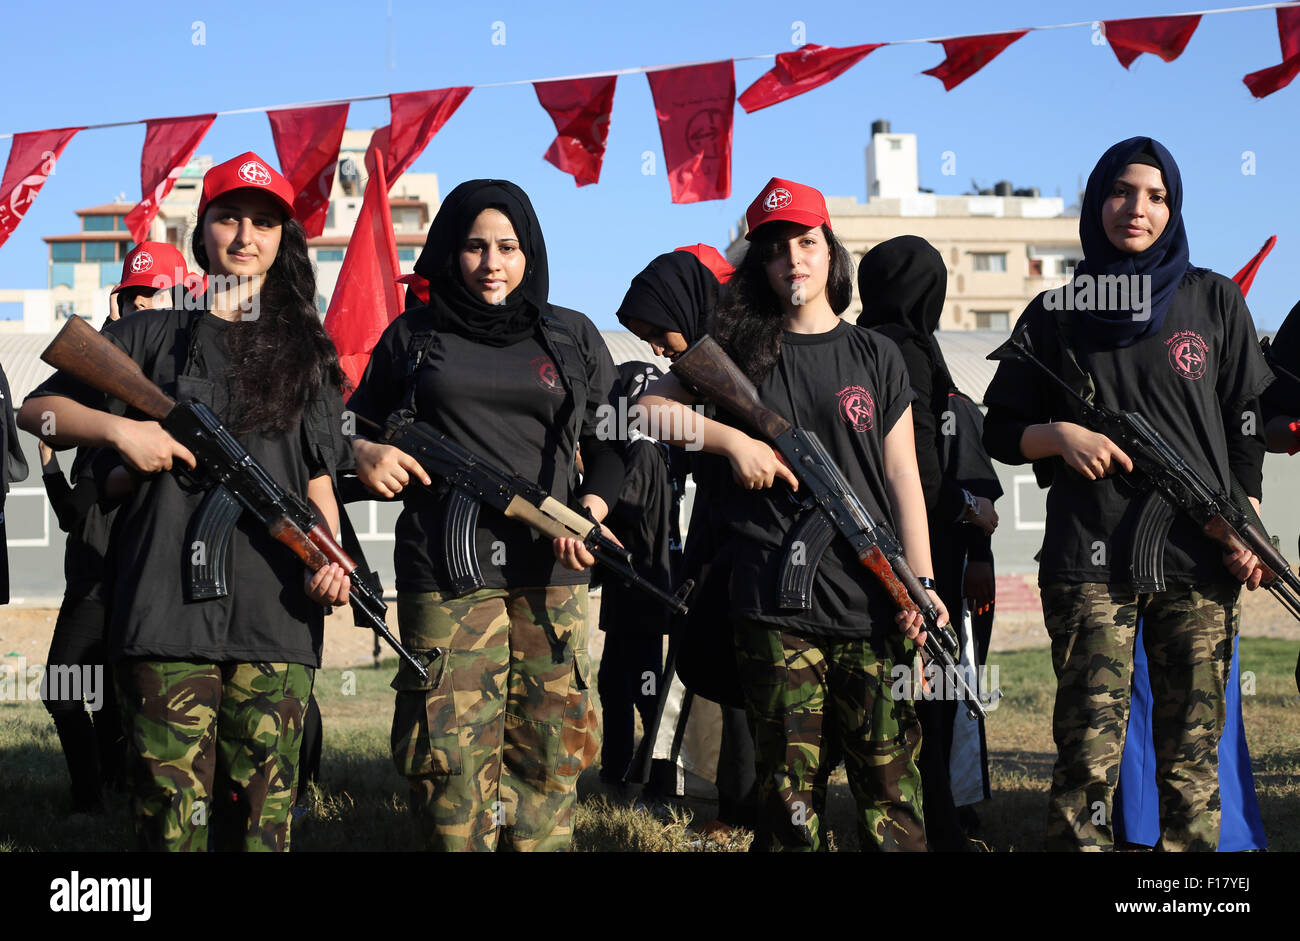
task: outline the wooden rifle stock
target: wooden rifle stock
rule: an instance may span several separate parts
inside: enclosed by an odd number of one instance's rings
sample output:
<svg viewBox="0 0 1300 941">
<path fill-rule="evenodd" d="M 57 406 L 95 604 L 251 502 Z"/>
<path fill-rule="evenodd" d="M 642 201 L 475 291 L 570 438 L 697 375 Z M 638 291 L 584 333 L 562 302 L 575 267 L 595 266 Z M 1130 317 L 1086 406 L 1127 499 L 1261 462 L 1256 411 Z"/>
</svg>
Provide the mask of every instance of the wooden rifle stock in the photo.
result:
<svg viewBox="0 0 1300 941">
<path fill-rule="evenodd" d="M 672 372 L 686 380 L 697 392 L 711 400 L 769 441 L 775 441 L 792 426 L 777 413 L 762 405 L 754 385 L 711 337 L 705 335 L 672 363 Z"/>
<path fill-rule="evenodd" d="M 40 357 L 44 362 L 90 386 L 106 393 L 156 420 L 161 420 L 169 413 L 176 403 L 144 375 L 139 365 L 81 318 L 74 316 L 68 320 Z"/>
</svg>

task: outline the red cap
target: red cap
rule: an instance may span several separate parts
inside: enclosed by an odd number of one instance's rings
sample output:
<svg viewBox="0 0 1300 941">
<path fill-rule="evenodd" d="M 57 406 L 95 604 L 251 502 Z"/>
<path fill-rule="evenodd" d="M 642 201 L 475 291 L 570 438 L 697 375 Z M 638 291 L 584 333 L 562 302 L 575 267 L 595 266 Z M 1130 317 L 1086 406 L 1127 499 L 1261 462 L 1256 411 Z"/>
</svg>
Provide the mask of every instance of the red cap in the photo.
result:
<svg viewBox="0 0 1300 941">
<path fill-rule="evenodd" d="M 128 253 L 124 259 L 121 282 L 111 293 L 116 293 L 124 289 L 141 287 L 157 289 L 166 289 L 187 281 L 190 276 L 183 256 L 175 247 L 167 243 L 147 241 L 139 244 Z"/>
<path fill-rule="evenodd" d="M 725 284 L 734 273 L 735 269 L 717 249 L 707 244 L 698 243 L 694 245 L 676 247 L 673 251 L 682 251 L 695 255 L 700 262 L 713 273 L 721 284 Z"/>
<path fill-rule="evenodd" d="M 824 224 L 830 227 L 830 220 L 824 198 L 819 191 L 809 186 L 778 178 L 772 178 L 748 208 L 746 214 L 748 230 L 745 237 L 750 240 L 755 230 L 767 223 L 777 221 L 795 222 L 808 227 Z"/>
<path fill-rule="evenodd" d="M 289 217 L 293 217 L 294 188 L 281 174 L 254 152 L 250 151 L 231 159 L 208 170 L 204 177 L 202 193 L 196 216 L 200 219 L 210 201 L 226 193 L 240 189 L 263 190 L 278 201 Z"/>
</svg>

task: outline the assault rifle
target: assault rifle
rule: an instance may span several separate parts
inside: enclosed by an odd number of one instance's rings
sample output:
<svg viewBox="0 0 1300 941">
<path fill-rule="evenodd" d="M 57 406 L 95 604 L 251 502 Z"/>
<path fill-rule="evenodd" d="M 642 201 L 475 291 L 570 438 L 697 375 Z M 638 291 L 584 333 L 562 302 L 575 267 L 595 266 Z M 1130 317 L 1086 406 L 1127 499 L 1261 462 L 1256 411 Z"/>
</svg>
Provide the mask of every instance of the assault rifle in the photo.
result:
<svg viewBox="0 0 1300 941">
<path fill-rule="evenodd" d="M 149 380 L 133 360 L 80 318 L 71 318 L 41 356 L 45 362 L 159 421 L 163 428 L 196 456 L 197 469 L 189 474 L 197 483 L 211 488 L 189 523 L 185 546 L 200 545 L 204 551 L 191 554 L 186 596 L 191 601 L 222 597 L 228 593 L 225 570 L 231 531 L 244 511 L 251 513 L 275 539 L 290 548 L 312 572 L 337 562 L 350 577 L 350 601 L 357 615 L 427 682 L 429 673 L 423 664 L 401 645 L 385 624 L 386 607 L 379 592 L 359 573 L 357 565 L 336 542 L 310 506 L 281 487 L 220 422 L 208 405 L 198 401 L 176 402 Z"/>
<path fill-rule="evenodd" d="M 963 675 L 954 658 L 960 654 L 956 639 L 948 628 L 937 625 L 938 610 L 907 563 L 897 537 L 884 522 L 875 522 L 813 431 L 795 427 L 761 403 L 755 387 L 711 337 L 705 335 L 674 361 L 670 371 L 769 442 L 799 480 L 803 506 L 808 510 L 789 534 L 778 584 L 778 605 L 784 609 L 810 610 L 813 576 L 822 556 L 836 532 L 850 543 L 860 562 L 879 580 L 900 610 L 922 613 L 927 636 L 924 652 L 943 668 L 944 679 L 955 684 L 971 717 L 987 717 L 982 702 Z"/>
<path fill-rule="evenodd" d="M 395 447 L 414 458 L 430 474 L 443 478 L 451 488 L 441 542 L 454 593 L 461 595 L 480 588 L 484 583 L 475 552 L 475 535 L 480 507 L 485 504 L 549 537 L 579 539 L 598 562 L 618 575 L 623 581 L 654 597 L 680 615 L 689 611 L 685 601 L 695 584 L 689 579 L 674 594 L 665 591 L 634 571 L 630 553 L 604 535 L 598 523 L 559 502 L 534 482 L 499 469 L 424 423 L 412 420 L 397 412 L 383 427 L 357 414 L 356 420 L 378 433 L 376 441 Z"/>
<path fill-rule="evenodd" d="M 1169 529 L 1179 511 L 1190 517 L 1204 534 L 1230 551 L 1247 549 L 1258 556 L 1265 571 L 1261 582 L 1295 618 L 1300 619 L 1300 580 L 1272 542 L 1239 483 L 1233 479 L 1228 493 L 1204 480 L 1140 412 L 1118 412 L 1082 396 L 1035 355 L 1028 332 L 1028 323 L 1023 320 L 1005 343 L 987 356 L 992 361 L 1010 360 L 1030 363 L 1064 391 L 1083 426 L 1110 439 L 1132 459 L 1134 471 L 1120 478 L 1137 492 L 1150 491 L 1137 522 L 1130 566 L 1133 590 L 1138 593 L 1165 591 L 1164 550 Z"/>
</svg>

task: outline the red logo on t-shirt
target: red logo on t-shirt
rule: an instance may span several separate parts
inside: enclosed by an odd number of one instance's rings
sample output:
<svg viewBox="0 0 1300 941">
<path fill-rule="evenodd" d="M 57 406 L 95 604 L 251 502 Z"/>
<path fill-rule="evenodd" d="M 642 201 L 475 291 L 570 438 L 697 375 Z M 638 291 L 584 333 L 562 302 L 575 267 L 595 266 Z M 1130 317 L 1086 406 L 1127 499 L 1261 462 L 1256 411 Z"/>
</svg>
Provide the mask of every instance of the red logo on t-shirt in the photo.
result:
<svg viewBox="0 0 1300 941">
<path fill-rule="evenodd" d="M 845 388 L 838 393 L 838 403 L 840 418 L 858 432 L 869 431 L 873 426 L 875 407 L 874 400 L 870 392 L 860 386 L 853 385 Z"/>
<path fill-rule="evenodd" d="M 1187 379 L 1198 380 L 1205 374 L 1208 360 L 1208 346 L 1201 336 L 1193 331 L 1181 331 L 1167 341 L 1169 362 L 1175 372 Z"/>
<path fill-rule="evenodd" d="M 549 357 L 542 356 L 532 360 L 531 365 L 534 371 L 534 377 L 539 387 L 546 391 L 556 394 L 564 394 L 564 389 L 555 365 Z"/>
</svg>

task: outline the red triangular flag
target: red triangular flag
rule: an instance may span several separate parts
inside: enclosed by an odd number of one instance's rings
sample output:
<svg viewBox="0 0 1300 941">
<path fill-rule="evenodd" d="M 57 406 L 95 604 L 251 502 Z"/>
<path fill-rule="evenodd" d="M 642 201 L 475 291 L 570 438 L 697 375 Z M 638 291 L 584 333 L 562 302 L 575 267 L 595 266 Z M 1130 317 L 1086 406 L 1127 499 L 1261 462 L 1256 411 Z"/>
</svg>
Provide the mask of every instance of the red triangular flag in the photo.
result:
<svg viewBox="0 0 1300 941">
<path fill-rule="evenodd" d="M 345 103 L 331 106 L 274 111 L 268 113 L 281 171 L 293 186 L 296 194 L 293 204 L 295 218 L 301 223 L 308 238 L 319 236 L 325 227 L 328 211 L 328 204 L 349 106 Z"/>
<path fill-rule="evenodd" d="M 430 91 L 390 95 L 392 124 L 375 132 L 365 158 L 368 174 L 363 203 L 341 267 L 324 325 L 336 345 L 342 367 L 353 387 L 360 382 L 373 347 L 387 325 L 403 311 L 405 287 L 397 281 L 401 277 L 388 193 L 395 180 L 413 163 L 470 92 L 468 86 Z"/>
<path fill-rule="evenodd" d="M 1269 238 L 1261 249 L 1233 278 L 1240 288 L 1244 297 L 1248 292 L 1263 261 L 1271 251 L 1275 244 L 1277 239 L 1276 235 Z"/>
<path fill-rule="evenodd" d="M 149 228 L 159 211 L 161 202 L 169 192 L 215 119 L 216 114 L 209 114 L 174 118 L 146 120 L 147 131 L 141 158 L 142 199 L 126 216 L 126 225 L 137 243 L 148 240 Z"/>
<path fill-rule="evenodd" d="M 647 73 L 659 125 L 673 203 L 688 203 L 729 197 L 731 188 L 731 152 L 735 89 L 733 61 L 717 62 Z"/>
<path fill-rule="evenodd" d="M 598 182 L 608 134 L 616 81 L 616 76 L 533 83 L 538 99 L 555 124 L 557 135 L 543 157 L 559 169 L 572 175 L 578 187 Z"/>
<path fill-rule="evenodd" d="M 22 219 L 50 175 L 54 174 L 57 161 L 71 139 L 81 128 L 65 128 L 14 134 L 3 177 L 0 181 L 0 245 L 4 244 Z"/>
<path fill-rule="evenodd" d="M 749 113 L 794 97 L 828 82 L 841 74 L 883 44 L 868 44 L 839 48 L 808 44 L 797 50 L 776 55 L 776 65 L 742 93 L 738 100 L 743 109 Z"/>
<path fill-rule="evenodd" d="M 1142 53 L 1152 53 L 1169 62 L 1177 58 L 1183 51 L 1199 23 L 1200 15 L 1122 19 L 1103 21 L 1105 36 L 1120 63 L 1127 69 Z"/>
<path fill-rule="evenodd" d="M 946 53 L 946 59 L 935 67 L 924 72 L 939 79 L 949 91 L 976 73 L 1011 44 L 1026 34 L 1028 30 L 965 37 L 939 41 Z"/>
<path fill-rule="evenodd" d="M 1262 98 L 1287 86 L 1300 72 L 1300 8 L 1291 7 L 1276 9 L 1277 24 L 1282 51 L 1283 63 L 1247 75 L 1242 79 L 1255 97 Z"/>
<path fill-rule="evenodd" d="M 395 279 L 397 283 L 406 285 L 409 290 L 426 306 L 429 302 L 429 281 L 419 274 L 411 273 Z"/>
<path fill-rule="evenodd" d="M 388 198 L 389 183 L 385 171 L 385 156 L 390 140 L 390 128 L 386 126 L 375 132 L 364 158 L 368 176 L 361 210 L 350 238 L 323 326 L 334 342 L 343 371 L 352 387 L 359 383 L 370 357 L 370 352 L 385 328 L 403 309 L 403 289 L 397 282 L 400 272 Z"/>
<path fill-rule="evenodd" d="M 390 94 L 391 124 L 391 141 L 387 147 L 385 172 L 390 188 L 419 156 L 432 138 L 453 114 L 471 91 L 472 87 L 455 87 L 427 91 Z"/>
</svg>

